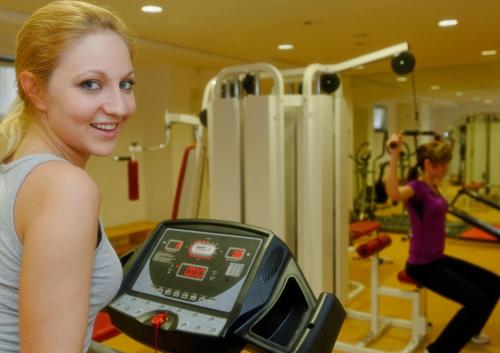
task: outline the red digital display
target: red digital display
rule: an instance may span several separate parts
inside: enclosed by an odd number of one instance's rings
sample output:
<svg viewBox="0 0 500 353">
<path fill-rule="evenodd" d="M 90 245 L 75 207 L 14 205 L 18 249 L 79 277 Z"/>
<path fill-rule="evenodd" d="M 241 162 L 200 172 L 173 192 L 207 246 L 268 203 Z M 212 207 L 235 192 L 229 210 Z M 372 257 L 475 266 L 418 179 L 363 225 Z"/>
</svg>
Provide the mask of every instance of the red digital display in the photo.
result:
<svg viewBox="0 0 500 353">
<path fill-rule="evenodd" d="M 230 247 L 226 253 L 226 259 L 230 260 L 234 260 L 238 261 L 242 260 L 244 256 L 246 253 L 246 249 L 242 248 Z"/>
<path fill-rule="evenodd" d="M 203 280 L 205 276 L 207 271 L 207 267 L 201 266 L 197 266 L 189 264 L 182 264 L 178 272 L 178 276 L 201 281 Z"/>
<path fill-rule="evenodd" d="M 240 249 L 236 249 L 234 250 L 233 250 L 230 256 L 235 259 L 240 259 L 242 258 L 244 254 L 244 250 Z"/>
</svg>

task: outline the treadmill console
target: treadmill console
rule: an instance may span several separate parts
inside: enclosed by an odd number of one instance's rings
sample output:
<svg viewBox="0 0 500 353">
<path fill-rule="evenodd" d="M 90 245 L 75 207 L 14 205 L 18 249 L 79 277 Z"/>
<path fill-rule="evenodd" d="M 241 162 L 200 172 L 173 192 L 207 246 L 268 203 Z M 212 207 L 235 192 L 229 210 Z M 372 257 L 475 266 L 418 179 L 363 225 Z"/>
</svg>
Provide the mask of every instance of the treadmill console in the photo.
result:
<svg viewBox="0 0 500 353">
<path fill-rule="evenodd" d="M 202 308 L 207 308 L 229 313 L 233 308 L 251 267 L 264 240 L 227 234 L 223 235 L 209 232 L 166 228 L 149 259 L 145 264 L 132 288 L 135 291 L 162 298 L 167 298 L 175 302 L 185 303 Z"/>
<path fill-rule="evenodd" d="M 124 280 L 118 295 L 109 305 L 109 311 L 113 324 L 122 331 L 133 338 L 167 352 L 194 353 L 199 351 L 227 353 L 240 352 L 243 346 L 249 343 L 269 352 L 331 353 L 332 349 L 345 316 L 344 310 L 334 295 L 325 293 L 316 299 L 285 244 L 271 232 L 258 228 L 232 222 L 201 220 L 163 221 L 153 232 L 148 239 L 126 263 Z M 164 320 L 159 325 L 155 320 L 163 315 Z M 152 339 L 156 329 L 157 339 Z"/>
</svg>

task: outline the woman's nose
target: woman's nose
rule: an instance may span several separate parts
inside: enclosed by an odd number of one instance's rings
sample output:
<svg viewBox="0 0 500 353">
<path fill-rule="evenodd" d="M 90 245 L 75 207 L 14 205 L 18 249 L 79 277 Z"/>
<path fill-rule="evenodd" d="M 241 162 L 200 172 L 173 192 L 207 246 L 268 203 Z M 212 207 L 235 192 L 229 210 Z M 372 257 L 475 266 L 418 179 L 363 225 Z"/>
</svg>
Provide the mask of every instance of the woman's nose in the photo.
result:
<svg viewBox="0 0 500 353">
<path fill-rule="evenodd" d="M 121 117 L 128 115 L 129 111 L 129 100 L 134 100 L 133 93 L 128 92 L 124 92 L 118 88 L 117 89 L 113 89 L 108 92 L 105 103 L 103 105 L 103 109 L 107 114 L 114 115 Z"/>
</svg>

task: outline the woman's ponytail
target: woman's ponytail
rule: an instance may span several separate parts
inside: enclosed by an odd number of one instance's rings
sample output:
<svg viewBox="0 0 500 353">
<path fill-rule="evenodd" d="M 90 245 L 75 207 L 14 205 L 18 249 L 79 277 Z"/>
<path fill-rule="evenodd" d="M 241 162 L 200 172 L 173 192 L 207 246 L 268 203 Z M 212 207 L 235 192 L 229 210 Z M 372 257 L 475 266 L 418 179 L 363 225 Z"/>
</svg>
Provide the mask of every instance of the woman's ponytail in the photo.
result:
<svg viewBox="0 0 500 353">
<path fill-rule="evenodd" d="M 417 164 L 409 169 L 407 177 L 407 181 L 415 180 L 418 179 L 419 175 L 419 165 Z"/>
<path fill-rule="evenodd" d="M 0 163 L 3 162 L 12 155 L 19 145 L 26 132 L 29 125 L 29 120 L 26 115 L 24 103 L 18 98 L 16 98 L 8 114 L 0 122 Z"/>
<path fill-rule="evenodd" d="M 408 181 L 418 179 L 419 175 L 419 170 L 424 171 L 425 164 L 425 160 L 429 160 L 430 162 L 435 164 L 446 163 L 450 161 L 452 157 L 452 152 L 451 145 L 445 142 L 441 141 L 432 141 L 432 142 L 421 145 L 418 147 L 416 153 L 417 161 L 415 166 L 411 167 L 408 173 Z"/>
</svg>

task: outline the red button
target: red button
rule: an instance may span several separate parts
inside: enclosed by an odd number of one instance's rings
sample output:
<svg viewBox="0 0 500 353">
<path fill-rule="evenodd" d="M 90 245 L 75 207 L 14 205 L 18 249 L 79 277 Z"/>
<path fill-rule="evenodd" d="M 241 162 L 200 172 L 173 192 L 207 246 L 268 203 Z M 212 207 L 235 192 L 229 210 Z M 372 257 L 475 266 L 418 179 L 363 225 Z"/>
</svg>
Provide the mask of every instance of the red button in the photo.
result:
<svg viewBox="0 0 500 353">
<path fill-rule="evenodd" d="M 236 249 L 235 251 L 234 249 L 231 255 L 232 258 L 237 259 L 241 259 L 244 255 L 244 250 L 242 249 Z"/>
</svg>

